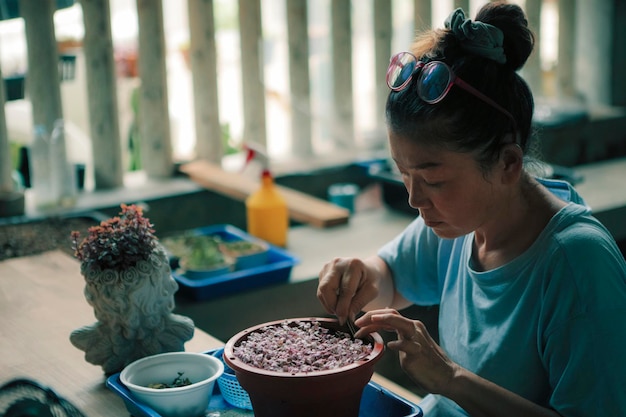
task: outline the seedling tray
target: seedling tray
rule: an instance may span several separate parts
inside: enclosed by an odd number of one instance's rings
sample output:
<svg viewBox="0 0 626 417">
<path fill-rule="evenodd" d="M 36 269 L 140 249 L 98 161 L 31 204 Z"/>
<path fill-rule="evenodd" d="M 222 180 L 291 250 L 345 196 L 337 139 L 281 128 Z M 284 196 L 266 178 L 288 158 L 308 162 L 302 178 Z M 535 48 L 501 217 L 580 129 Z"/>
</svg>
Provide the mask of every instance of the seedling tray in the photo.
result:
<svg viewBox="0 0 626 417">
<path fill-rule="evenodd" d="M 370 381 L 363 392 L 360 409 L 359 417 L 422 417 L 423 413 L 420 407 L 393 393 L 374 382 Z M 122 398 L 125 403 L 127 409 L 133 417 L 162 417 L 156 411 L 133 398 L 130 392 L 121 382 L 118 373 L 109 376 L 106 382 L 107 387 Z M 217 383 L 205 415 L 209 416 L 213 413 L 223 417 L 250 417 L 254 415 L 252 411 L 236 408 L 227 403 L 221 394 Z M 204 353 L 212 354 L 216 349 Z"/>
<path fill-rule="evenodd" d="M 184 271 L 176 270 L 172 272 L 173 277 L 179 284 L 179 293 L 196 300 L 207 300 L 246 291 L 253 289 L 288 281 L 293 266 L 299 263 L 298 259 L 283 249 L 270 244 L 265 264 L 249 268 L 227 272 L 222 274 L 210 276 L 203 278 L 191 278 L 185 275 Z M 191 230 L 196 234 L 211 235 L 218 235 L 225 241 L 242 240 L 253 241 L 259 241 L 245 232 L 231 225 L 221 224 Z"/>
</svg>

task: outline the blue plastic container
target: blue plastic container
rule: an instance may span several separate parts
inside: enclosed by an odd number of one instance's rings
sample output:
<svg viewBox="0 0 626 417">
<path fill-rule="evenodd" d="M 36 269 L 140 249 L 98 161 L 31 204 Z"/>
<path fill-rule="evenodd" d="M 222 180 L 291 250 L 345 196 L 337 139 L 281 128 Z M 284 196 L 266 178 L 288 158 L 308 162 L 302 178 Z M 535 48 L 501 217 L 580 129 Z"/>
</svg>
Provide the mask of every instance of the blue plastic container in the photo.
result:
<svg viewBox="0 0 626 417">
<path fill-rule="evenodd" d="M 378 384 L 370 381 L 363 392 L 360 408 L 359 417 L 423 417 L 423 412 L 419 406 L 389 391 Z M 156 411 L 133 398 L 129 390 L 121 383 L 118 372 L 107 378 L 106 383 L 107 387 L 122 398 L 128 411 L 135 417 L 161 417 Z M 207 411 L 218 412 L 223 412 L 227 411 L 229 416 L 251 416 L 251 411 L 237 408 L 225 401 L 217 383 L 214 389 Z M 215 349 L 204 353 L 213 354 L 219 349 Z"/>
<path fill-rule="evenodd" d="M 204 277 L 194 274 L 193 278 L 188 276 L 182 271 L 173 271 L 172 275 L 179 285 L 179 292 L 184 295 L 196 300 L 207 300 L 246 291 L 253 289 L 288 281 L 293 267 L 300 260 L 283 249 L 269 244 L 269 248 L 265 263 L 248 268 L 240 268 L 223 274 Z M 257 241 L 260 240 L 231 225 L 221 224 L 195 229 L 194 233 L 210 235 L 217 235 L 224 241 L 242 240 Z"/>
</svg>

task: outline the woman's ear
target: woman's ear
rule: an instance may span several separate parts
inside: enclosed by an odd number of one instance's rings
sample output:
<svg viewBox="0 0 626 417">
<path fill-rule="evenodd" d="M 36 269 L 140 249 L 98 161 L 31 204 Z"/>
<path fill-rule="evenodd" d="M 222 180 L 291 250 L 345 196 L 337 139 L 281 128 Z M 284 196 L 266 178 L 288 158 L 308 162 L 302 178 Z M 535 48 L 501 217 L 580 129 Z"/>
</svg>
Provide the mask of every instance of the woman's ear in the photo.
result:
<svg viewBox="0 0 626 417">
<path fill-rule="evenodd" d="M 510 184 L 518 181 L 521 175 L 523 168 L 523 152 L 521 148 L 518 144 L 508 144 L 503 146 L 500 156 L 500 165 L 502 169 L 502 183 Z"/>
</svg>

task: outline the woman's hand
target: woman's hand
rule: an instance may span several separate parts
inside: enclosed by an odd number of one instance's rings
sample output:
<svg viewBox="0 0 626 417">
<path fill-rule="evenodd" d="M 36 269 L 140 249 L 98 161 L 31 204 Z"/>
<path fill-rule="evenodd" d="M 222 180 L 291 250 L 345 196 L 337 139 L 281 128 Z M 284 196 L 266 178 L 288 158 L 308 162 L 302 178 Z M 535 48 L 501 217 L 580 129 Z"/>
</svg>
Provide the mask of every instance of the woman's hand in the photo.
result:
<svg viewBox="0 0 626 417">
<path fill-rule="evenodd" d="M 383 330 L 396 332 L 398 339 L 387 344 L 389 348 L 399 352 L 400 363 L 402 368 L 416 383 L 429 392 L 442 394 L 450 384 L 456 373 L 460 370 L 460 366 L 449 359 L 438 344 L 434 341 L 421 321 L 412 320 L 402 316 L 394 309 L 381 309 L 370 311 L 358 319 L 355 323 L 360 329 L 355 336 L 360 337 L 376 331 Z"/>
<path fill-rule="evenodd" d="M 317 297 L 327 312 L 337 316 L 342 325 L 348 317 L 353 319 L 367 304 L 381 295 L 380 287 L 381 281 L 387 277 L 390 284 L 393 288 L 386 264 L 379 257 L 374 257 L 364 260 L 353 258 L 336 258 L 324 265 L 319 275 Z"/>
</svg>

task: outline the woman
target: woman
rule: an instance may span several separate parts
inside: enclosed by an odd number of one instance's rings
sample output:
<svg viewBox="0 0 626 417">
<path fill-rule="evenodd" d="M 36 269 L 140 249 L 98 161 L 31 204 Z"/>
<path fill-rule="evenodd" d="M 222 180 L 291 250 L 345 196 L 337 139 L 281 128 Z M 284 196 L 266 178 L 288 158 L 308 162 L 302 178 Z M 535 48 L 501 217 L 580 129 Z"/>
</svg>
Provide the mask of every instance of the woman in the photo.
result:
<svg viewBox="0 0 626 417">
<path fill-rule="evenodd" d="M 356 322 L 359 337 L 377 330 L 395 330 L 398 338 L 387 345 L 400 353 L 401 366 L 414 381 L 430 393 L 421 404 L 426 416 L 617 416 L 626 411 L 626 263 L 608 231 L 591 214 L 578 194 L 564 182 L 535 179 L 522 164 L 529 144 L 534 101 L 529 88 L 517 73 L 533 49 L 533 38 L 522 10 L 516 5 L 489 3 L 481 9 L 473 23 L 458 9 L 446 20 L 446 29 L 432 31 L 418 38 L 411 53 L 401 53 L 392 58 L 387 76 L 390 93 L 386 106 L 390 151 L 409 193 L 409 202 L 421 215 L 375 256 L 366 259 L 338 258 L 325 265 L 319 275 L 318 298 L 329 313 L 336 314 L 342 322 L 366 311 Z M 438 346 L 421 322 L 402 317 L 397 311 L 413 304 L 440 305 Z"/>
</svg>

